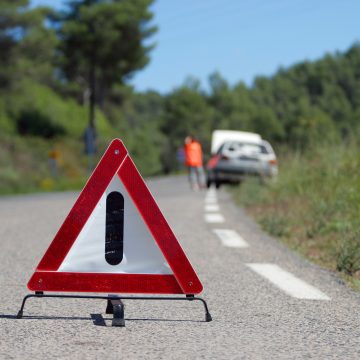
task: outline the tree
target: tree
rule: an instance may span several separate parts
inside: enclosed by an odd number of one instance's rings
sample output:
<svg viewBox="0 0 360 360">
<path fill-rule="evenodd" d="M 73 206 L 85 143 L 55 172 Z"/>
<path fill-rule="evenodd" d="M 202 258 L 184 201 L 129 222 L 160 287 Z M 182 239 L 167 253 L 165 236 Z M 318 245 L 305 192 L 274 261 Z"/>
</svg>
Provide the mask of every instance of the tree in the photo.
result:
<svg viewBox="0 0 360 360">
<path fill-rule="evenodd" d="M 62 55 L 61 68 L 66 79 L 80 83 L 83 91 L 90 90 L 89 113 L 89 126 L 95 130 L 95 104 L 102 104 L 104 98 L 114 84 L 121 84 L 133 75 L 135 71 L 143 68 L 149 61 L 148 53 L 154 47 L 150 45 L 144 45 L 143 41 L 152 35 L 157 29 L 153 26 L 149 26 L 148 22 L 152 19 L 152 14 L 148 9 L 153 0 L 80 0 L 68 2 L 68 9 L 61 18 L 59 35 L 61 43 L 60 50 Z"/>
<path fill-rule="evenodd" d="M 213 115 L 212 110 L 208 105 L 202 93 L 195 89 L 187 87 L 186 84 L 176 89 L 166 97 L 162 128 L 161 129 L 167 138 L 167 142 L 163 156 L 164 171 L 169 172 L 175 169 L 177 164 L 176 157 L 176 153 L 179 147 L 183 146 L 184 140 L 187 135 L 193 135 L 197 137 L 203 146 L 205 155 L 210 150 L 211 122 Z"/>
<path fill-rule="evenodd" d="M 209 104 L 214 108 L 214 115 L 212 123 L 212 129 L 225 129 L 230 128 L 230 118 L 234 110 L 234 94 L 230 88 L 227 82 L 221 75 L 219 72 L 213 72 L 209 77 L 210 93 L 208 99 Z"/>
<path fill-rule="evenodd" d="M 55 30 L 49 24 L 50 20 L 54 14 L 54 10 L 46 7 L 40 7 L 33 9 L 29 9 L 23 13 L 25 24 L 23 35 L 18 44 L 17 51 L 17 73 L 48 86 L 54 85 L 54 70 L 56 50 L 58 41 Z"/>
<path fill-rule="evenodd" d="M 48 82 L 52 75 L 53 70 L 51 64 L 56 40 L 54 31 L 45 25 L 45 21 L 52 12 L 51 9 L 44 7 L 29 9 L 29 0 L 3 0 L 0 4 L 0 46 L 1 50 L 0 65 L 0 88 L 8 88 L 13 84 L 17 82 L 24 77 L 30 77 L 41 82 Z"/>
<path fill-rule="evenodd" d="M 258 108 L 256 113 L 253 118 L 253 127 L 254 131 L 260 134 L 263 138 L 267 139 L 276 140 L 278 141 L 282 139 L 284 135 L 284 130 L 281 123 L 279 122 L 271 108 L 263 106 Z"/>
<path fill-rule="evenodd" d="M 28 0 L 19 0 L 15 1 L 5 0 L 0 3 L 0 46 L 1 50 L 0 65 L 0 88 L 7 88 L 10 84 L 10 80 L 12 63 L 15 57 L 14 54 L 17 43 L 16 36 L 16 32 L 21 28 L 23 24 L 21 12 L 28 4 Z"/>
</svg>

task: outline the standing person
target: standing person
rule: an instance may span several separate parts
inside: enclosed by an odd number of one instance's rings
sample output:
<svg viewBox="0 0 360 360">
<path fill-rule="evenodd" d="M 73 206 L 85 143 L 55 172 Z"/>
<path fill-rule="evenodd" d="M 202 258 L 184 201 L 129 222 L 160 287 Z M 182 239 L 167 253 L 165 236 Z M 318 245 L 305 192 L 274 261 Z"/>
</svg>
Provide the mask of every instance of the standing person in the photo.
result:
<svg viewBox="0 0 360 360">
<path fill-rule="evenodd" d="M 189 174 L 189 179 L 190 185 L 193 190 L 197 190 L 205 187 L 205 177 L 203 167 L 203 158 L 202 149 L 200 144 L 195 137 L 191 136 L 187 136 L 185 139 L 184 144 L 185 160 L 185 164 L 188 168 Z"/>
</svg>

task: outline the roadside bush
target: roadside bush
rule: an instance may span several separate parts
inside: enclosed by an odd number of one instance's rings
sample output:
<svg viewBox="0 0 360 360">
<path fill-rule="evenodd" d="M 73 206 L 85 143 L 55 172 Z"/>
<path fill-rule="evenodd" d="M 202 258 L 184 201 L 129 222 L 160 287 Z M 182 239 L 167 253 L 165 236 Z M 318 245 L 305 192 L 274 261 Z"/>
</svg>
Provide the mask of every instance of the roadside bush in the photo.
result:
<svg viewBox="0 0 360 360">
<path fill-rule="evenodd" d="M 38 110 L 34 109 L 34 110 L 28 109 L 30 110 L 23 110 L 20 114 L 18 118 L 16 119 L 17 129 L 20 135 L 30 135 L 39 136 L 47 139 L 52 138 L 56 136 L 65 135 L 65 131 L 64 127 L 58 124 L 54 124 L 47 116 L 43 114 Z"/>
<path fill-rule="evenodd" d="M 268 233 L 281 239 L 292 248 L 300 252 L 305 256 L 325 266 L 352 276 L 359 274 L 360 270 L 360 234 L 358 230 L 360 226 L 359 216 L 360 210 L 360 179 L 359 175 L 360 161 L 360 147 L 356 142 L 344 144 L 331 144 L 314 146 L 303 152 L 287 153 L 280 154 L 279 159 L 280 169 L 277 181 L 266 186 L 252 182 L 247 181 L 235 192 L 235 199 L 251 213 Z"/>
<path fill-rule="evenodd" d="M 360 270 L 360 239 L 359 234 L 354 234 L 345 238 L 341 246 L 337 255 L 337 270 L 345 273 L 352 276 L 353 275 Z"/>
<path fill-rule="evenodd" d="M 2 133 L 6 133 L 10 134 L 14 133 L 15 128 L 14 123 L 7 113 L 4 99 L 0 98 L 0 132 Z"/>
<path fill-rule="evenodd" d="M 263 229 L 271 235 L 277 237 L 281 238 L 282 237 L 288 236 L 290 232 L 288 220 L 285 218 L 276 217 L 272 215 L 270 216 L 265 216 L 259 221 Z"/>
<path fill-rule="evenodd" d="M 40 112 L 43 119 L 33 121 L 37 122 L 42 121 L 52 125 L 52 129 L 47 129 L 46 132 L 50 131 L 50 133 L 61 128 L 72 138 L 77 138 L 80 140 L 88 124 L 88 108 L 78 104 L 75 100 L 62 97 L 50 88 L 36 83 L 30 80 L 22 80 L 17 86 L 17 96 L 10 96 L 6 97 L 6 102 L 7 112 L 10 118 L 14 119 L 14 123 L 30 110 L 32 112 L 36 111 L 38 116 Z M 97 109 L 96 114 L 96 125 L 99 137 L 103 138 L 107 141 L 113 137 L 115 132 L 102 112 Z"/>
<path fill-rule="evenodd" d="M 233 193 L 237 201 L 238 201 L 243 205 L 250 205 L 256 203 L 266 203 L 270 200 L 269 195 L 269 191 L 267 187 L 272 185 L 272 183 L 266 183 L 267 186 L 263 186 L 259 179 L 255 178 L 249 178 L 244 181 L 245 182 L 239 186 L 241 187 L 228 187 Z"/>
</svg>

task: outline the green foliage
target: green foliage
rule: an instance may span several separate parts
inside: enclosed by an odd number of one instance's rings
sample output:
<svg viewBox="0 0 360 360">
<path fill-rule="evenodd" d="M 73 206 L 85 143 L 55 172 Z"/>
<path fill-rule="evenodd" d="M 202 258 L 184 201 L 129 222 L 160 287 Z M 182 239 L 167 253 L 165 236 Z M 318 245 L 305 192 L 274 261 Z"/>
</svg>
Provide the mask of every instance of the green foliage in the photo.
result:
<svg viewBox="0 0 360 360">
<path fill-rule="evenodd" d="M 147 64 L 152 46 L 147 42 L 156 29 L 151 23 L 152 15 L 150 8 L 152 0 L 121 1 L 89 0 L 69 1 L 70 6 L 60 14 L 44 7 L 30 8 L 28 0 L 6 1 L 0 3 L 0 46 L 2 50 L 0 61 L 0 134 L 5 137 L 12 136 L 16 141 L 33 142 L 33 157 L 40 158 L 36 152 L 44 148 L 44 138 L 51 138 L 51 142 L 69 141 L 78 155 L 78 160 L 86 169 L 86 162 L 82 156 L 83 149 L 82 136 L 90 121 L 96 123 L 100 152 L 112 137 L 122 137 L 142 172 L 147 175 L 176 171 L 179 166 L 175 155 L 187 135 L 192 134 L 198 137 L 202 143 L 206 160 L 209 154 L 211 133 L 214 129 L 232 129 L 258 132 L 286 154 L 291 148 L 293 155 L 287 166 L 297 177 L 297 181 L 292 181 L 290 172 L 280 172 L 287 188 L 276 192 L 281 201 L 286 201 L 286 194 L 295 193 L 306 198 L 306 203 L 313 203 L 307 196 L 308 188 L 319 182 L 319 176 L 331 176 L 333 168 L 322 166 L 317 173 L 310 168 L 316 163 L 322 164 L 321 157 L 329 158 L 327 154 L 318 153 L 319 149 L 350 142 L 360 136 L 360 84 L 359 79 L 360 57 L 360 44 L 355 44 L 345 53 L 328 54 L 317 61 L 300 63 L 286 69 L 282 68 L 272 77 L 257 77 L 251 87 L 241 82 L 231 87 L 218 71 L 209 76 L 209 91 L 205 92 L 196 78 L 189 77 L 182 86 L 164 95 L 151 91 L 139 94 L 126 84 L 127 79 Z M 338 222 L 333 218 L 339 214 L 330 212 L 329 202 L 338 207 L 346 207 L 340 200 L 335 201 L 330 194 L 324 194 L 324 198 L 315 202 L 323 216 L 307 229 L 308 236 L 313 238 L 330 230 L 346 227 L 347 220 Z M 7 154 L 12 160 L 1 168 L 1 176 L 14 180 L 15 169 L 10 164 L 19 164 L 16 152 Z M 71 169 L 77 168 L 73 155 L 63 151 L 68 157 L 65 162 Z M 40 161 L 45 161 L 44 171 L 37 171 L 47 176 L 47 156 Z M 347 167 L 353 168 L 353 159 L 347 156 Z M 309 173 L 304 174 L 303 161 L 308 163 Z M 339 195 L 337 180 L 333 180 L 335 194 Z M 268 194 L 257 192 L 267 201 L 272 201 Z M 249 196 L 257 191 L 248 184 Z M 278 189 L 274 183 L 269 188 Z M 100 107 L 95 110 L 95 101 Z M 322 212 L 323 206 L 329 213 Z"/>
<path fill-rule="evenodd" d="M 163 136 L 158 131 L 152 124 L 150 124 L 136 130 L 135 130 L 131 137 L 130 141 L 126 143 L 128 149 L 130 154 L 134 160 L 141 173 L 149 175 L 156 175 L 162 173 L 161 152 L 162 148 L 162 144 L 164 140 Z"/>
<path fill-rule="evenodd" d="M 10 95 L 4 95 L 7 104 L 3 104 L 5 111 L 13 120 L 15 126 L 16 120 L 20 118 L 22 114 L 31 111 L 46 117 L 48 121 L 58 128 L 63 128 L 66 133 L 72 137 L 80 139 L 87 124 L 87 120 L 88 110 L 84 107 L 78 104 L 72 99 L 67 99 L 62 97 L 54 91 L 45 86 L 28 80 L 25 80 L 17 84 L 16 91 L 16 97 Z M 100 135 L 107 138 L 111 137 L 115 133 L 102 113 L 98 110 L 97 115 L 97 120 Z M 36 127 L 36 123 L 34 126 L 30 125 L 28 126 Z M 36 118 L 32 118 L 36 122 Z"/>
<path fill-rule="evenodd" d="M 343 241 L 338 252 L 337 263 L 337 270 L 345 273 L 346 274 L 351 276 L 355 274 L 360 271 L 360 240 L 359 235 L 358 233 L 352 234 L 343 239 Z"/>
<path fill-rule="evenodd" d="M 289 236 L 289 225 L 287 219 L 285 218 L 270 216 L 265 216 L 259 220 L 260 224 L 261 224 L 263 229 L 271 235 L 280 238 L 285 236 Z"/>
<path fill-rule="evenodd" d="M 0 134 L 1 151 L 0 154 L 0 194 L 13 193 L 20 193 L 38 191 L 49 191 L 69 189 L 77 189 L 84 185 L 88 175 L 87 172 L 85 157 L 82 153 L 82 144 L 76 140 L 55 138 L 50 141 L 38 136 L 17 137 Z M 49 166 L 49 152 L 55 148 L 59 152 L 60 156 L 58 160 L 58 176 L 54 177 Z"/>
<path fill-rule="evenodd" d="M 39 110 L 35 110 L 27 109 L 29 110 L 24 110 L 20 113 L 18 118 L 16 119 L 17 123 L 17 130 L 20 135 L 31 135 L 40 136 L 46 138 L 51 138 L 65 134 L 65 129 L 61 125 L 53 124 L 49 118 L 41 113 Z"/>
<path fill-rule="evenodd" d="M 5 100 L 0 98 L 0 132 L 5 133 L 15 133 L 15 124 L 13 120 L 9 115 L 6 110 Z"/>
<path fill-rule="evenodd" d="M 165 98 L 165 107 L 162 119 L 161 131 L 167 136 L 167 142 L 165 146 L 166 152 L 163 157 L 164 167 L 165 172 L 169 172 L 177 169 L 176 152 L 179 147 L 183 146 L 183 142 L 186 136 L 190 134 L 198 138 L 203 146 L 206 155 L 209 151 L 210 145 L 212 110 L 207 104 L 206 100 L 197 88 L 192 88 L 185 85 L 176 89 Z"/>
<path fill-rule="evenodd" d="M 299 118 L 297 124 L 293 127 L 292 132 L 292 142 L 297 145 L 296 147 L 305 149 L 303 148 L 310 146 L 316 146 L 316 144 L 327 142 L 328 143 L 335 143 L 340 141 L 340 135 L 336 128 L 336 126 L 329 116 L 325 113 L 318 109 L 311 109 Z"/>
<path fill-rule="evenodd" d="M 166 97 L 165 104 L 165 111 L 162 128 L 165 134 L 167 134 L 169 138 L 175 142 L 174 146 L 178 146 L 182 145 L 183 139 L 189 134 L 193 134 L 199 137 L 203 141 L 208 141 L 211 128 L 210 127 L 211 111 L 208 107 L 205 99 L 198 91 L 185 86 L 183 86 L 175 90 Z"/>
<path fill-rule="evenodd" d="M 122 1 L 91 1 L 85 0 L 70 2 L 69 10 L 65 13 L 60 30 L 60 36 L 62 40 L 60 46 L 63 56 L 63 69 L 68 78 L 73 79 L 80 76 L 87 82 L 90 69 L 94 66 L 97 79 L 102 85 L 108 87 L 114 83 L 123 81 L 124 76 L 130 75 L 133 71 L 143 68 L 148 61 L 148 53 L 152 46 L 143 46 L 143 41 L 155 32 L 155 28 L 147 25 L 152 16 L 148 9 L 152 0 Z"/>
<path fill-rule="evenodd" d="M 156 92 L 152 91 L 142 94 L 135 94 L 128 88 L 123 88 L 117 87 L 116 93 L 112 93 L 112 101 L 108 101 L 105 105 L 105 111 L 110 123 L 116 128 L 117 136 L 121 138 L 124 142 L 136 164 L 144 175 L 155 175 L 163 172 L 163 164 L 162 159 L 166 142 L 166 138 L 160 129 L 161 121 L 164 111 L 164 101 L 161 95 Z M 121 97 L 121 106 L 118 105 L 117 97 Z"/>
<path fill-rule="evenodd" d="M 247 178 L 245 184 L 241 186 L 247 189 L 243 191 L 239 191 L 239 188 L 235 187 L 229 187 L 234 196 L 236 201 L 240 202 L 244 206 L 252 205 L 254 203 L 266 203 L 270 201 L 268 190 L 266 187 L 264 187 L 258 178 Z"/>
<path fill-rule="evenodd" d="M 259 108 L 255 115 L 252 117 L 253 123 L 253 128 L 252 130 L 258 133 L 261 133 L 262 137 L 273 140 L 278 141 L 284 138 L 285 132 L 282 124 L 277 119 L 274 113 L 271 108 L 267 107 L 262 107 L 264 108 Z"/>
<path fill-rule="evenodd" d="M 48 26 L 46 26 L 46 22 L 53 13 L 51 9 L 43 7 L 32 9 L 29 8 L 29 1 L 25 0 L 20 0 L 16 1 L 2 1 L 0 5 L 1 18 L 0 19 L 0 46 L 1 50 L 0 65 L 0 88 L 9 88 L 24 77 L 30 77 L 34 80 L 48 84 L 52 84 L 53 72 L 53 63 L 54 51 L 57 41 L 54 30 Z"/>
<path fill-rule="evenodd" d="M 236 199 L 247 207 L 269 233 L 282 239 L 292 247 L 321 264 L 356 277 L 360 269 L 359 215 L 360 211 L 360 179 L 358 175 L 358 170 L 360 166 L 360 146 L 356 143 L 347 143 L 313 147 L 302 153 L 284 153 L 280 152 L 280 169 L 278 179 L 263 186 L 254 181 L 246 181 L 235 193 Z"/>
<path fill-rule="evenodd" d="M 24 9 L 28 4 L 27 0 L 14 1 L 8 0 L 3 0 L 0 5 L 0 47 L 1 51 L 0 64 L 0 88 L 10 86 L 12 78 L 11 74 L 11 70 L 13 70 L 13 64 L 16 58 L 15 54 L 17 42 L 15 37 L 16 29 L 22 29 L 24 26 L 24 21 L 22 13 Z"/>
<path fill-rule="evenodd" d="M 144 45 L 143 41 L 155 32 L 156 28 L 148 25 L 152 17 L 152 13 L 148 9 L 153 0 L 139 0 L 135 1 L 127 0 L 120 1 L 90 0 L 82 0 L 69 2 L 68 11 L 64 13 L 60 21 L 59 36 L 61 40 L 59 48 L 61 55 L 60 63 L 63 74 L 67 80 L 79 83 L 82 91 L 89 90 L 90 94 L 89 104 L 90 108 L 89 116 L 90 125 L 95 127 L 94 110 L 96 103 L 102 105 L 105 97 L 109 92 L 114 84 L 121 84 L 126 79 L 132 76 L 135 71 L 143 68 L 149 61 L 148 54 L 152 47 Z"/>
</svg>

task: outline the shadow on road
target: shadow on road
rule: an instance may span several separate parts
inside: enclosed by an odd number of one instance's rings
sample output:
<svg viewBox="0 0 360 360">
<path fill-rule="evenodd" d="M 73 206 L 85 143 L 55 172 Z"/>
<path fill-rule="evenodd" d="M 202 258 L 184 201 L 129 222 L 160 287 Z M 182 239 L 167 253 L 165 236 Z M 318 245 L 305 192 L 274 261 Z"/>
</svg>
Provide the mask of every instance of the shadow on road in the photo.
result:
<svg viewBox="0 0 360 360">
<path fill-rule="evenodd" d="M 93 321 L 93 324 L 97 326 L 107 326 L 105 322 L 105 320 L 101 314 L 91 314 L 91 317 Z"/>
<path fill-rule="evenodd" d="M 49 316 L 27 315 L 23 315 L 21 319 L 17 319 L 17 315 L 4 314 L 0 314 L 0 319 L 5 319 L 28 320 L 32 320 L 36 319 L 37 320 L 89 320 L 92 318 L 86 317 L 77 317 L 67 316 L 69 317 L 63 316 Z"/>
<path fill-rule="evenodd" d="M 99 326 L 107 326 L 105 320 L 112 321 L 112 317 L 105 318 L 100 314 L 90 314 L 90 317 L 85 317 L 63 316 L 55 316 L 27 315 L 23 315 L 22 319 L 17 319 L 17 315 L 7 314 L 0 314 L 0 319 L 25 320 L 76 320 L 87 321 L 92 320 L 94 325 Z M 200 323 L 207 322 L 204 320 L 180 319 L 175 319 L 153 318 L 125 318 L 125 321 L 142 321 L 165 322 L 183 322 L 196 323 Z"/>
</svg>

